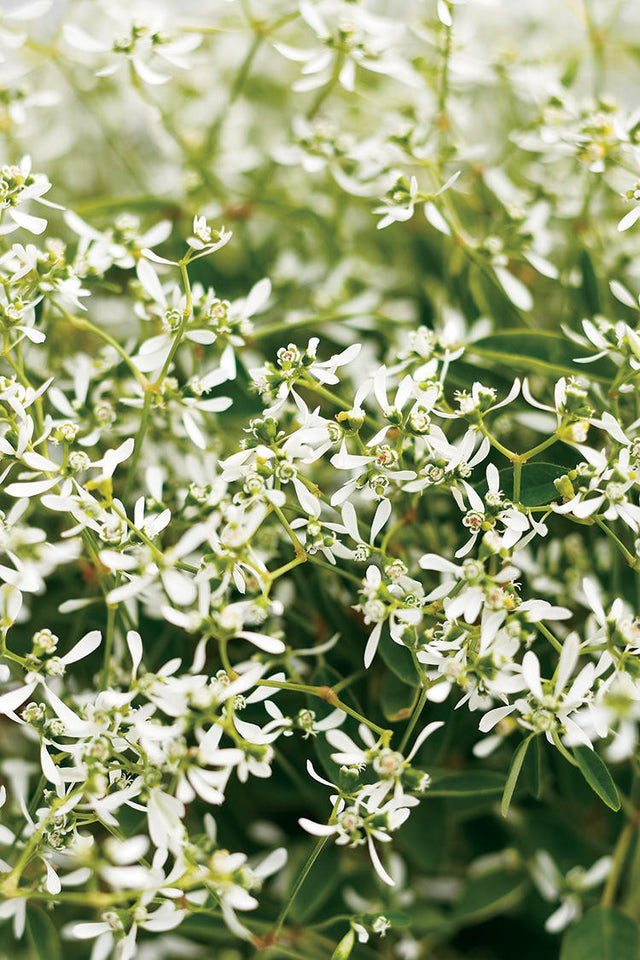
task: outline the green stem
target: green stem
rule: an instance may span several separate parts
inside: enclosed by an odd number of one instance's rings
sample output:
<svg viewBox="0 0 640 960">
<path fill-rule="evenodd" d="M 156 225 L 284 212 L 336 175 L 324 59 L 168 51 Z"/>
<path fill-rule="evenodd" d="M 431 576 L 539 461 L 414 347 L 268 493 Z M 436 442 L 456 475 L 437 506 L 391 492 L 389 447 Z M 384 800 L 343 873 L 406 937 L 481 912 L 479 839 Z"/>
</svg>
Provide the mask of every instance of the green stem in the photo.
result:
<svg viewBox="0 0 640 960">
<path fill-rule="evenodd" d="M 352 314 L 339 314 L 325 316 L 311 316 L 288 322 L 279 322 L 259 328 L 253 331 L 251 335 L 251 340 L 258 340 L 282 333 L 286 335 L 290 331 L 295 330 L 309 326 L 317 327 L 325 323 L 333 323 L 357 319 L 357 316 Z"/>
<path fill-rule="evenodd" d="M 404 753 L 405 750 L 411 736 L 418 720 L 427 701 L 427 689 L 423 688 L 420 694 L 419 700 L 412 714 L 398 749 L 400 753 Z"/>
<path fill-rule="evenodd" d="M 333 572 L 359 586 L 362 584 L 362 579 L 353 574 L 349 571 L 343 569 L 337 565 L 333 565 L 326 561 L 320 559 L 315 555 L 308 555 L 307 560 L 314 565 Z"/>
<path fill-rule="evenodd" d="M 330 837 L 326 836 L 318 839 L 300 874 L 288 899 L 284 905 L 277 919 L 272 932 L 272 937 L 276 940 L 288 913 L 307 876 L 326 845 Z"/>
<path fill-rule="evenodd" d="M 260 33 L 256 33 L 232 85 L 228 100 L 223 108 L 210 127 L 206 139 L 203 154 L 208 155 L 214 146 L 215 139 L 227 116 L 230 109 L 241 92 L 246 82 L 254 59 L 264 39 Z"/>
<path fill-rule="evenodd" d="M 380 727 L 346 704 L 338 698 L 333 688 L 326 686 L 316 686 L 293 682 L 269 680 L 257 680 L 256 685 L 269 687 L 303 693 L 320 698 L 332 706 L 341 710 L 367 726 L 387 741 L 390 740 L 393 732 Z"/>
<path fill-rule="evenodd" d="M 271 583 L 305 561 L 306 559 L 306 554 L 303 558 L 302 556 L 297 557 L 273 571 L 270 571 L 266 578 Z"/>
<path fill-rule="evenodd" d="M 519 456 L 523 463 L 527 461 L 549 447 L 556 443 L 558 438 L 555 433 L 548 438 Z"/>
<path fill-rule="evenodd" d="M 596 23 L 593 15 L 592 4 L 591 0 L 583 0 L 586 23 L 589 41 L 591 48 L 593 64 L 593 94 L 596 104 L 601 100 L 603 90 L 605 73 L 603 38 L 601 30 Z"/>
<path fill-rule="evenodd" d="M 518 503 L 520 499 L 522 466 L 523 466 L 522 461 L 519 459 L 513 462 L 513 499 L 514 503 Z"/>
<path fill-rule="evenodd" d="M 438 97 L 438 126 L 442 135 L 449 129 L 449 122 L 447 114 L 447 103 L 449 91 L 449 70 L 452 46 L 452 36 L 453 30 L 451 24 L 445 26 L 445 40 L 443 54 L 442 72 L 439 92 Z"/>
<path fill-rule="evenodd" d="M 638 564 L 638 560 L 626 547 L 613 531 L 608 526 L 602 518 L 596 515 L 595 521 L 603 531 L 616 545 L 625 558 L 630 567 L 636 568 Z"/>
<path fill-rule="evenodd" d="M 515 463 L 519 459 L 519 455 L 505 446 L 493 436 L 483 423 L 479 423 L 478 428 L 483 435 L 490 441 L 491 445 L 511 461 Z"/>
<path fill-rule="evenodd" d="M 129 493 L 136 476 L 137 467 L 148 427 L 153 394 L 160 394 L 163 382 L 170 368 L 176 353 L 181 343 L 185 329 L 192 315 L 192 298 L 190 282 L 187 269 L 188 257 L 178 263 L 181 274 L 185 296 L 185 306 L 181 320 L 172 342 L 170 349 L 159 375 L 153 383 L 148 383 L 145 392 L 143 407 L 139 428 L 136 437 L 124 491 L 125 498 Z"/>
<path fill-rule="evenodd" d="M 554 635 L 542 622 L 536 623 L 536 627 L 546 638 L 558 653 L 562 652 L 563 647 L 559 640 Z"/>
<path fill-rule="evenodd" d="M 601 900 L 601 905 L 607 907 L 613 905 L 621 876 L 635 831 L 638 825 L 635 818 L 629 820 L 621 832 L 614 850 L 612 867 L 608 876 Z"/>
<path fill-rule="evenodd" d="M 556 730 L 552 730 L 551 734 L 554 744 L 563 757 L 574 767 L 578 766 L 577 762 L 562 743 Z"/>
<path fill-rule="evenodd" d="M 220 658 L 224 669 L 231 678 L 237 676 L 230 662 L 227 651 L 228 641 L 226 638 L 218 638 Z"/>
<path fill-rule="evenodd" d="M 338 53 L 330 79 L 318 93 L 306 113 L 306 118 L 309 122 L 315 117 L 337 82 L 344 62 L 344 54 Z"/>
<path fill-rule="evenodd" d="M 304 547 L 291 527 L 280 507 L 274 504 L 273 508 L 281 523 L 288 535 L 295 549 L 296 558 L 301 562 L 307 561 L 307 555 Z"/>
<path fill-rule="evenodd" d="M 116 607 L 112 605 L 107 605 L 107 619 L 102 680 L 102 689 L 108 689 L 110 682 L 111 659 L 113 651 L 115 628 L 115 623 Z"/>
<path fill-rule="evenodd" d="M 52 302 L 52 305 L 61 312 L 64 317 L 76 328 L 89 331 L 101 339 L 116 351 L 122 360 L 128 367 L 139 384 L 145 389 L 148 385 L 147 379 L 137 368 L 123 347 L 112 337 L 106 332 L 86 318 L 73 316 L 57 303 Z"/>
<path fill-rule="evenodd" d="M 145 392 L 143 407 L 139 426 L 134 443 L 134 448 L 129 465 L 127 477 L 124 489 L 124 497 L 126 499 L 131 490 L 137 471 L 137 467 L 148 426 L 152 400 L 152 392 L 150 386 Z"/>
</svg>

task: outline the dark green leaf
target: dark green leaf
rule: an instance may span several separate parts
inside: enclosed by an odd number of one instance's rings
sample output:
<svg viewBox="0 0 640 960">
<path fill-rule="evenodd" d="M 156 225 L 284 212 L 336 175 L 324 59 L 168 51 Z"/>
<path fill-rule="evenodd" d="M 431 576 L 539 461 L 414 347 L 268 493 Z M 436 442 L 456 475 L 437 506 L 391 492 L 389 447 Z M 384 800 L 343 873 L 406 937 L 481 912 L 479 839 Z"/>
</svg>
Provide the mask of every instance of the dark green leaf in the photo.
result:
<svg viewBox="0 0 640 960">
<path fill-rule="evenodd" d="M 519 744 L 514 753 L 508 775 L 501 802 L 501 815 L 506 818 L 509 809 L 528 747 L 534 735 L 535 734 L 531 734 Z"/>
<path fill-rule="evenodd" d="M 26 925 L 30 941 L 39 960 L 62 960 L 62 948 L 57 930 L 53 922 L 47 913 L 39 907 L 29 903 L 27 907 Z"/>
<path fill-rule="evenodd" d="M 637 960 L 640 955 L 640 929 L 637 923 L 618 910 L 605 907 L 599 907 L 590 911 L 572 928 L 565 935 L 561 949 L 560 960 Z"/>
<path fill-rule="evenodd" d="M 334 848 L 324 850 L 307 875 L 294 900 L 290 910 L 290 916 L 295 923 L 303 923 L 312 918 L 336 889 L 341 880 L 340 873 L 336 864 Z M 296 869 L 292 871 L 289 890 L 285 896 L 285 901 L 289 899 L 300 872 L 306 862 L 308 850 L 304 856 L 300 857 L 295 865 Z"/>
<path fill-rule="evenodd" d="M 450 813 L 451 799 L 434 798 L 427 802 L 423 802 L 417 807 L 413 809 L 411 815 L 395 836 L 397 845 L 410 862 L 423 872 L 430 873 L 437 872 L 441 867 L 450 834 Z M 429 796 L 430 791 L 426 791 L 425 798 Z"/>
<path fill-rule="evenodd" d="M 392 640 L 387 630 L 383 629 L 379 647 L 379 651 L 383 659 L 397 677 L 406 684 L 417 687 L 421 681 L 414 665 L 410 651 Z"/>
<path fill-rule="evenodd" d="M 568 467 L 560 465 L 539 461 L 523 464 L 521 470 L 521 481 L 519 501 L 525 506 L 529 507 L 545 505 L 559 499 L 559 494 L 553 481 L 567 473 Z M 509 467 L 499 471 L 500 481 L 500 488 L 508 499 L 513 499 L 513 468 Z M 484 496 L 488 489 L 487 482 L 483 481 L 476 488 L 480 496 Z"/>
<path fill-rule="evenodd" d="M 387 671 L 383 677 L 380 692 L 380 701 L 385 718 L 391 722 L 397 722 L 408 719 L 419 692 L 419 688 L 409 686 L 391 671 Z"/>
<path fill-rule="evenodd" d="M 615 811 L 620 809 L 621 804 L 617 789 L 609 771 L 604 762 L 595 751 L 586 746 L 578 746 L 571 750 L 585 779 L 597 795 L 602 799 L 605 804 Z"/>
<path fill-rule="evenodd" d="M 440 771 L 430 771 L 432 779 L 431 785 L 424 797 L 461 797 L 477 795 L 492 795 L 502 792 L 504 785 L 504 781 L 501 774 L 490 771 L 474 771 L 462 772 Z"/>
<path fill-rule="evenodd" d="M 492 916 L 502 914 L 505 910 L 519 902 L 526 892 L 528 885 L 527 877 L 520 871 L 501 869 L 472 876 L 468 879 L 454 908 L 452 920 L 457 923 L 484 920 Z"/>
</svg>

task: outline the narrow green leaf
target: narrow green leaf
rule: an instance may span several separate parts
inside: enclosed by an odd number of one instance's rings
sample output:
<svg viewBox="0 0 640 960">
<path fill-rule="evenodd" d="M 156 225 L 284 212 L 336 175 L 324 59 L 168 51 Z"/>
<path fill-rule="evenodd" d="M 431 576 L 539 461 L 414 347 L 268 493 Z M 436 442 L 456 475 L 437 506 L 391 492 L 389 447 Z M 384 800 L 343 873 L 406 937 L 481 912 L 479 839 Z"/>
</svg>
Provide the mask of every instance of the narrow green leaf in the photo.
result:
<svg viewBox="0 0 640 960">
<path fill-rule="evenodd" d="M 352 927 L 347 934 L 343 937 L 336 947 L 332 955 L 331 960 L 345 960 L 350 956 L 355 940 L 355 936 Z"/>
<path fill-rule="evenodd" d="M 529 744 L 536 734 L 530 734 L 526 739 L 519 744 L 514 753 L 509 771 L 502 798 L 501 805 L 501 815 L 506 818 L 509 809 Z"/>
<path fill-rule="evenodd" d="M 637 923 L 621 912 L 613 908 L 599 907 L 590 911 L 573 927 L 565 935 L 561 949 L 560 960 L 637 960 L 640 955 L 640 929 Z"/>
<path fill-rule="evenodd" d="M 430 770 L 431 778 L 431 785 L 424 799 L 431 797 L 466 797 L 484 795 L 492 795 L 502 792 L 504 783 L 502 775 L 492 771 L 483 771 L 453 772 L 448 770 L 436 771 Z"/>
<path fill-rule="evenodd" d="M 57 930 L 53 922 L 47 913 L 39 907 L 32 904 L 27 905 L 26 924 L 28 935 L 38 960 L 62 960 L 62 948 Z"/>
<path fill-rule="evenodd" d="M 572 753 L 584 778 L 598 796 L 602 799 L 605 804 L 615 811 L 620 809 L 621 804 L 617 788 L 605 763 L 595 751 L 586 746 L 572 747 Z"/>
<path fill-rule="evenodd" d="M 505 910 L 522 900 L 529 886 L 526 876 L 521 871 L 500 869 L 469 877 L 464 886 L 457 901 L 453 906 L 453 920 L 456 924 L 474 922 L 487 919 L 493 916 L 504 914 Z"/>
<path fill-rule="evenodd" d="M 565 337 L 549 331 L 534 331 L 525 328 L 513 330 L 506 330 L 480 339 L 469 345 L 466 357 L 476 356 L 480 359 L 503 365 L 515 373 L 523 373 L 536 372 L 556 377 L 584 375 L 584 368 L 575 362 L 575 356 L 579 351 L 575 344 Z M 609 382 L 610 378 L 606 373 L 608 366 L 601 360 L 589 366 L 589 379 L 599 382 Z"/>
</svg>

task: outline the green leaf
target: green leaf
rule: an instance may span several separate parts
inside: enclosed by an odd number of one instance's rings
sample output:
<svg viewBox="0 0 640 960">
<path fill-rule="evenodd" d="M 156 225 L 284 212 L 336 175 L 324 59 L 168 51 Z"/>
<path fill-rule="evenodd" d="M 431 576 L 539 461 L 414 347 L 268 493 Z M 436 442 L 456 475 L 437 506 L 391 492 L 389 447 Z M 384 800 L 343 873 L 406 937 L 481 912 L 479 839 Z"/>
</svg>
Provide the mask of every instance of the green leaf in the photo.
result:
<svg viewBox="0 0 640 960">
<path fill-rule="evenodd" d="M 523 464 L 521 468 L 521 476 L 520 501 L 523 506 L 531 507 L 544 505 L 559 500 L 559 494 L 553 481 L 566 474 L 570 467 L 539 461 Z M 500 488 L 508 499 L 513 499 L 513 469 L 509 467 L 499 471 L 500 483 Z M 488 489 L 486 480 L 477 485 L 476 489 L 480 496 L 484 496 Z"/>
<path fill-rule="evenodd" d="M 409 686 L 390 670 L 386 672 L 382 680 L 380 692 L 380 701 L 385 718 L 391 722 L 397 722 L 408 719 L 411 715 L 413 707 L 419 694 L 419 688 Z"/>
<path fill-rule="evenodd" d="M 437 873 L 441 868 L 450 836 L 450 815 L 451 799 L 433 798 L 428 802 L 421 802 L 419 806 L 413 809 L 411 815 L 402 827 L 394 836 L 394 841 L 409 861 L 423 873 Z M 423 795 L 429 797 L 429 791 Z"/>
<path fill-rule="evenodd" d="M 336 858 L 333 848 L 325 849 L 305 878 L 295 897 L 290 910 L 290 917 L 296 923 L 302 924 L 311 919 L 333 894 L 341 881 L 340 873 L 337 867 Z M 296 869 L 292 871 L 290 883 L 283 902 L 289 900 L 301 870 L 307 859 L 306 853 L 296 859 Z"/>
<path fill-rule="evenodd" d="M 529 886 L 526 876 L 520 871 L 501 868 L 500 870 L 486 871 L 468 878 L 458 900 L 454 905 L 452 919 L 454 923 L 465 923 L 488 919 L 493 916 L 499 915 L 522 899 Z"/>
<path fill-rule="evenodd" d="M 414 664 L 410 651 L 405 647 L 394 642 L 391 638 L 387 629 L 383 629 L 378 649 L 383 659 L 396 676 L 406 684 L 417 687 L 420 683 L 420 678 Z"/>
<path fill-rule="evenodd" d="M 482 338 L 469 345 L 466 357 L 476 356 L 480 359 L 506 366 L 516 374 L 535 372 L 548 375 L 552 377 L 584 375 L 584 367 L 574 362 L 574 357 L 580 352 L 578 347 L 566 338 L 553 332 L 537 331 L 523 328 L 505 331 Z M 606 367 L 601 360 L 589 366 L 589 379 L 609 384 L 611 377 L 606 374 Z"/>
<path fill-rule="evenodd" d="M 586 746 L 572 747 L 572 753 L 577 762 L 578 766 L 586 781 L 607 806 L 616 811 L 620 809 L 621 804 L 617 788 L 605 763 L 595 751 Z"/>
<path fill-rule="evenodd" d="M 502 798 L 501 805 L 501 815 L 506 818 L 508 812 L 526 754 L 529 744 L 536 734 L 530 734 L 526 739 L 522 741 L 516 749 L 513 756 Z"/>
<path fill-rule="evenodd" d="M 431 786 L 425 795 L 425 799 L 432 797 L 464 797 L 484 795 L 494 795 L 503 791 L 504 781 L 501 774 L 489 771 L 452 772 L 448 771 L 431 771 Z"/>
<path fill-rule="evenodd" d="M 561 949 L 560 960 L 637 960 L 640 955 L 640 929 L 637 923 L 618 910 L 607 907 L 599 907 L 590 911 L 572 928 L 565 935 Z"/>
<path fill-rule="evenodd" d="M 53 922 L 47 913 L 39 907 L 29 903 L 26 914 L 26 926 L 31 943 L 39 960 L 62 960 L 62 948 L 57 930 Z"/>
<path fill-rule="evenodd" d="M 331 957 L 331 960 L 345 960 L 350 956 L 355 940 L 355 936 L 352 927 L 345 936 L 341 940 L 336 947 Z"/>
</svg>

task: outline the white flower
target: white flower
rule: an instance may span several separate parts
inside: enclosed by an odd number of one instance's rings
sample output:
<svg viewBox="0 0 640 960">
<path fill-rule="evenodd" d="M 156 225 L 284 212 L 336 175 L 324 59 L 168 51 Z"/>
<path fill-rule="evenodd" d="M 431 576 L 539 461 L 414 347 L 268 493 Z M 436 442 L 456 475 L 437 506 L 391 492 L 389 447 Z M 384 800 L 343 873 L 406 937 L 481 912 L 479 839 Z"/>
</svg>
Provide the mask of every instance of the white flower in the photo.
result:
<svg viewBox="0 0 640 960">
<path fill-rule="evenodd" d="M 67 43 L 76 50 L 89 54 L 112 53 L 118 57 L 114 62 L 96 71 L 98 77 L 110 77 L 119 70 L 124 60 L 129 61 L 136 73 L 143 82 L 153 85 L 163 84 L 171 79 L 170 74 L 160 72 L 150 65 L 157 56 L 167 64 L 184 69 L 190 68 L 187 56 L 201 44 L 201 38 L 196 32 L 173 38 L 165 32 L 162 18 L 157 16 L 155 20 L 145 23 L 132 21 L 129 35 L 118 35 L 108 42 L 96 39 L 79 26 L 70 23 L 64 24 L 64 36 Z"/>
<path fill-rule="evenodd" d="M 545 921 L 545 928 L 551 933 L 559 933 L 582 914 L 582 894 L 587 891 L 602 884 L 609 874 L 612 866 L 612 858 L 608 856 L 600 858 L 588 870 L 581 866 L 575 866 L 563 875 L 547 851 L 538 850 L 531 865 L 532 877 L 542 896 L 549 901 L 560 901 L 560 907 Z"/>
<path fill-rule="evenodd" d="M 14 226 L 4 225 L 0 228 L 0 233 L 6 234 L 20 227 L 39 235 L 46 229 L 47 223 L 46 219 L 28 214 L 18 208 L 31 199 L 51 207 L 63 209 L 58 205 L 42 198 L 52 186 L 45 174 L 31 174 L 31 157 L 24 156 L 19 165 L 5 165 L 0 172 L 0 210 L 13 220 Z"/>
</svg>

